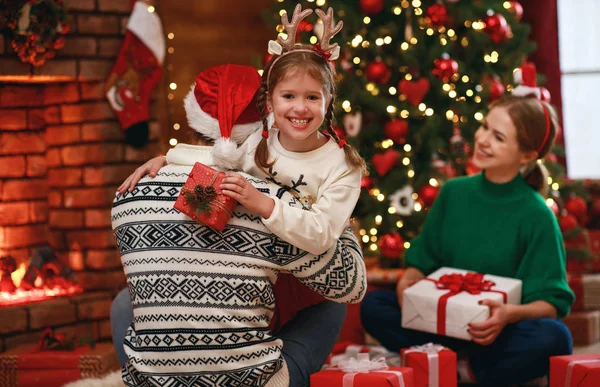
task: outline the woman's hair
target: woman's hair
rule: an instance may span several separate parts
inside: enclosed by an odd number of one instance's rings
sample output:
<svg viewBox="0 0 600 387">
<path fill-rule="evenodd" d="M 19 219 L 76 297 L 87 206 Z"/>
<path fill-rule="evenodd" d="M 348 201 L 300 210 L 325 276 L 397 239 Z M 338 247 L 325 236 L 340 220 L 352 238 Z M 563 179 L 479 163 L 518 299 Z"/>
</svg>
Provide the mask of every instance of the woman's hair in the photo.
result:
<svg viewBox="0 0 600 387">
<path fill-rule="evenodd" d="M 491 107 L 504 107 L 507 111 L 517 131 L 517 140 L 521 151 L 527 152 L 534 151 L 538 153 L 537 159 L 541 159 L 550 151 L 558 130 L 559 126 L 558 118 L 554 107 L 550 104 L 530 96 L 525 97 L 508 95 L 503 97 L 491 105 Z M 532 165 L 525 168 L 524 177 L 527 183 L 544 196 L 547 194 L 548 188 L 547 180 L 548 178 L 548 172 L 543 164 L 534 160 Z M 549 125 L 549 133 L 546 133 L 548 123 Z M 548 119 L 546 116 L 546 111 L 548 114 Z"/>
<path fill-rule="evenodd" d="M 269 97 L 269 92 L 273 91 L 276 85 L 287 77 L 300 73 L 306 74 L 319 81 L 325 89 L 327 97 L 331 98 L 324 120 L 324 130 L 339 144 L 340 140 L 333 128 L 333 109 L 335 97 L 335 70 L 322 56 L 310 50 L 312 46 L 306 46 L 289 52 L 280 57 L 274 56 L 265 68 L 263 73 L 261 86 L 258 92 L 257 102 L 260 113 L 264 131 L 268 131 L 268 117 L 267 101 Z M 343 146 L 347 162 L 352 169 L 357 168 L 364 174 L 366 170 L 366 163 L 355 148 L 345 142 Z M 255 155 L 255 162 L 260 168 L 268 169 L 274 164 L 276 160 L 269 161 L 269 153 L 267 143 L 267 139 L 263 137 L 258 145 Z"/>
</svg>

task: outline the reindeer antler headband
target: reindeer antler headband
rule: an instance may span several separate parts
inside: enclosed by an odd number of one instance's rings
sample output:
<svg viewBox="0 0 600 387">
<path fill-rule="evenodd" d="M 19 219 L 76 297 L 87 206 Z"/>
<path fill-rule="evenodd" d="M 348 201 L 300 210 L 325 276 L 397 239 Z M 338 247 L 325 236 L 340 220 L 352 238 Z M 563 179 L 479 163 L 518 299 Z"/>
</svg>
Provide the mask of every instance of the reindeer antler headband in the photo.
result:
<svg viewBox="0 0 600 387">
<path fill-rule="evenodd" d="M 534 96 L 539 102 L 545 115 L 546 129 L 544 138 L 538 150 L 538 155 L 546 144 L 550 135 L 551 127 L 551 118 L 548 109 L 541 99 L 541 90 L 537 85 L 537 74 L 535 64 L 528 62 L 524 62 L 522 66 L 515 71 L 513 75 L 515 81 L 518 85 L 512 92 L 513 95 L 525 97 L 526 96 Z"/>
<path fill-rule="evenodd" d="M 330 43 L 330 39 L 342 29 L 343 25 L 342 20 L 335 24 L 333 16 L 333 10 L 330 6 L 325 14 L 320 8 L 315 11 L 317 15 L 321 18 L 324 28 L 320 43 L 313 45 L 312 49 L 301 48 L 300 46 L 296 46 L 296 32 L 300 22 L 308 16 L 312 14 L 313 10 L 309 9 L 302 10 L 301 5 L 297 4 L 294 10 L 291 21 L 288 18 L 287 13 L 283 14 L 281 20 L 288 37 L 284 39 L 280 34 L 276 41 L 269 41 L 268 48 L 269 53 L 277 56 L 272 63 L 267 74 L 267 85 L 271 71 L 277 60 L 291 52 L 312 52 L 322 57 L 327 61 L 331 61 L 336 60 L 339 56 L 340 48 L 337 43 Z"/>
</svg>

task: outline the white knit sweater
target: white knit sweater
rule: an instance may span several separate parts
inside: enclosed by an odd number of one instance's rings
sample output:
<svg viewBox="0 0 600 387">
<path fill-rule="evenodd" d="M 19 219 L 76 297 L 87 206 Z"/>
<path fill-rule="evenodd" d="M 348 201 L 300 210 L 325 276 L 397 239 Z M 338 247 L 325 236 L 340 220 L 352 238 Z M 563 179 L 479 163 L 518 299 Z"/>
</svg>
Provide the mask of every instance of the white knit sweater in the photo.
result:
<svg viewBox="0 0 600 387">
<path fill-rule="evenodd" d="M 134 319 L 125 339 L 125 350 L 129 359 L 123 370 L 123 381 L 129 386 L 286 386 L 290 381 L 282 354 L 282 341 L 271 334 L 268 328 L 275 302 L 273 287 L 279 272 L 291 273 L 307 286 L 331 300 L 343 303 L 359 302 L 366 292 L 366 278 L 362 252 L 352 232 L 347 228 L 336 245 L 322 255 L 314 256 L 283 241 L 267 229 L 257 216 L 238 206 L 224 231 L 219 232 L 197 223 L 172 207 L 195 161 L 211 165 L 210 148 L 179 145 L 167 155 L 169 164 L 161 169 L 156 178 L 143 178 L 132 193 L 115 196 L 112 213 L 113 228 L 125 271 L 133 305 Z M 268 194 L 277 191 L 280 187 L 246 176 L 258 189 Z M 285 193 L 283 200 L 298 205 L 294 198 Z"/>
</svg>

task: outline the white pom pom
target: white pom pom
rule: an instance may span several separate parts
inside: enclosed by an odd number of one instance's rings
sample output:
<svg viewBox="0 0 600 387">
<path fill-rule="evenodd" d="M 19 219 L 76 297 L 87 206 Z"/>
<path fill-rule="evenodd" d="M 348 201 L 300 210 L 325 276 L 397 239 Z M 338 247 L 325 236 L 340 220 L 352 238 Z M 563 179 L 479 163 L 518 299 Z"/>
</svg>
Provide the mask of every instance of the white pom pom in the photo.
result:
<svg viewBox="0 0 600 387">
<path fill-rule="evenodd" d="M 224 170 L 239 169 L 241 154 L 242 156 L 242 151 L 238 149 L 237 144 L 230 139 L 220 138 L 216 140 L 215 144 L 212 149 L 213 163 L 218 167 Z"/>
</svg>

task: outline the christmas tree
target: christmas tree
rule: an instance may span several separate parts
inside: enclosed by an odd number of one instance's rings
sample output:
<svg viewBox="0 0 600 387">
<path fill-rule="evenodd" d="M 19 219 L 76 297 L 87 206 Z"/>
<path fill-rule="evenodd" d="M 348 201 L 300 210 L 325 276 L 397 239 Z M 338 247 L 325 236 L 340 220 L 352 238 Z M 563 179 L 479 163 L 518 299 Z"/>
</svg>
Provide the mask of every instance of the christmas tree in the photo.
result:
<svg viewBox="0 0 600 387">
<path fill-rule="evenodd" d="M 336 64 L 339 78 L 336 113 L 339 125 L 336 131 L 357 147 L 370 166 L 370 174 L 363 178 L 361 196 L 354 215 L 360 220 L 360 234 L 366 255 L 379 255 L 387 263 L 399 264 L 405 250 L 417 234 L 444 181 L 460 175 L 478 173 L 470 161 L 473 136 L 487 112 L 488 104 L 514 88 L 513 73 L 536 47 L 529 39 L 530 26 L 520 22 L 523 7 L 516 1 L 479 0 L 475 1 L 393 0 L 277 0 L 265 14 L 266 21 L 280 34 L 285 34 L 280 15 L 287 11 L 290 15 L 298 2 L 305 8 L 334 8 L 337 20 L 343 20 L 345 26 L 335 40 L 341 45 L 341 55 Z M 317 43 L 324 27 L 314 14 L 299 24 L 297 41 Z M 552 175 L 549 183 L 556 199 L 565 172 L 558 162 L 563 155 L 558 147 L 546 163 Z M 562 202 L 549 196 L 548 205 L 553 207 Z M 542 87 L 542 98 L 549 99 L 549 93 Z"/>
</svg>

